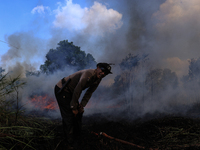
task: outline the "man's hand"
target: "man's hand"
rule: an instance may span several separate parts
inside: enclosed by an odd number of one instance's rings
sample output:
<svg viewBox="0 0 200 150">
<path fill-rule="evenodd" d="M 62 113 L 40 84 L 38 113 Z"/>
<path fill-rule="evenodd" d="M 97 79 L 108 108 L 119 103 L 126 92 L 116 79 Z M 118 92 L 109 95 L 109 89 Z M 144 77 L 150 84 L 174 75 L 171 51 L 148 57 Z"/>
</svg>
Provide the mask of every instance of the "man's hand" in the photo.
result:
<svg viewBox="0 0 200 150">
<path fill-rule="evenodd" d="M 83 113 L 84 111 L 84 109 L 81 103 L 78 107 L 78 111 L 79 113 Z"/>
<path fill-rule="evenodd" d="M 77 115 L 79 111 L 77 109 L 73 109 L 72 111 L 75 116 Z"/>
</svg>

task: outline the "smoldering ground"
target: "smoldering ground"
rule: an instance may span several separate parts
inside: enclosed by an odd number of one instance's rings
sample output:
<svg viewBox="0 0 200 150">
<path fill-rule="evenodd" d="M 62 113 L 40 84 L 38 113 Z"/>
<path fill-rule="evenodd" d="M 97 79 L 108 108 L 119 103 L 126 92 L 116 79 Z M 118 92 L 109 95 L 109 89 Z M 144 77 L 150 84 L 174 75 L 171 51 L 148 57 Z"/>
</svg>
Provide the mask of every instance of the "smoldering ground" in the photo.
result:
<svg viewBox="0 0 200 150">
<path fill-rule="evenodd" d="M 149 1 L 125 0 L 121 1 L 107 0 L 95 1 L 89 0 L 87 1 L 91 6 L 87 8 L 81 8 L 81 6 L 70 1 L 60 5 L 58 9 L 54 11 L 55 13 L 55 19 L 52 24 L 53 28 L 49 29 L 51 36 L 48 40 L 41 39 L 34 36 L 34 31 L 30 32 L 14 33 L 6 38 L 11 47 L 6 54 L 1 57 L 2 64 L 10 71 L 17 67 L 17 62 L 22 68 L 17 71 L 22 70 L 22 75 L 27 70 L 31 68 L 32 71 L 37 70 L 40 63 L 45 61 L 45 56 L 50 48 L 55 48 L 57 43 L 62 40 L 67 39 L 72 42 L 83 50 L 93 55 L 97 62 L 101 62 L 116 63 L 112 66 L 114 74 L 105 78 L 100 87 L 95 93 L 90 103 L 96 102 L 95 111 L 90 108 L 86 108 L 90 113 L 101 112 L 107 112 L 112 109 L 107 108 L 123 100 L 126 102 L 126 105 L 114 109 L 115 112 L 125 112 L 129 109 L 133 110 L 135 116 L 128 114 L 133 118 L 136 116 L 141 117 L 148 113 L 153 113 L 157 112 L 166 113 L 179 113 L 186 114 L 185 105 L 189 109 L 193 104 L 198 103 L 199 99 L 194 97 L 199 97 L 195 90 L 190 89 L 199 89 L 198 83 L 183 85 L 180 79 L 189 72 L 189 67 L 188 59 L 199 57 L 199 23 L 198 18 L 200 2 L 197 0 L 186 1 L 188 0 L 179 0 L 175 1 L 167 0 L 153 0 Z M 115 81 L 115 77 L 124 73 L 119 66 L 120 62 L 130 53 L 137 55 L 148 54 L 148 61 L 142 66 L 138 67 L 135 77 L 142 83 L 145 83 L 147 73 L 150 69 L 159 68 L 163 69 L 168 68 L 177 74 L 179 79 L 180 84 L 175 90 L 168 87 L 164 91 L 156 93 L 154 98 L 150 97 L 143 97 L 147 92 L 145 88 L 138 88 L 132 81 L 130 86 L 122 94 L 115 97 L 112 92 L 101 92 L 105 97 L 97 95 L 104 86 L 111 88 Z M 74 72 L 67 70 L 64 72 L 55 74 L 47 77 L 42 75 L 37 77 L 26 77 L 28 82 L 27 87 L 22 91 L 26 95 L 22 101 L 27 101 L 27 95 L 30 95 L 33 91 L 38 91 L 38 89 L 53 96 L 53 88 L 57 81 L 65 75 Z M 68 8 L 73 8 L 83 15 L 73 16 L 75 20 L 76 26 L 65 21 L 70 19 L 71 13 Z M 65 16 L 63 22 L 59 22 L 59 17 Z M 34 109 L 34 107 L 26 106 L 30 109 Z M 112 14 L 108 16 L 108 13 Z M 98 97 L 101 97 L 100 101 Z"/>
</svg>

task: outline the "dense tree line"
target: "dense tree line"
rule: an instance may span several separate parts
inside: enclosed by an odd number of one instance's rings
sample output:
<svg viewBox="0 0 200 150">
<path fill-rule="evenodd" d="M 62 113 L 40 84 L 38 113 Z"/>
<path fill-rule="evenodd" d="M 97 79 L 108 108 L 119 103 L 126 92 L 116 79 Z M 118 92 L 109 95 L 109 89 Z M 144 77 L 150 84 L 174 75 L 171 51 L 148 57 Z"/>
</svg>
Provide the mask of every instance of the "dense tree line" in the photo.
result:
<svg viewBox="0 0 200 150">
<path fill-rule="evenodd" d="M 50 49 L 48 53 L 46 55 L 46 60 L 43 65 L 40 66 L 40 68 L 41 72 L 47 74 L 51 74 L 59 70 L 64 70 L 66 67 L 76 69 L 74 70 L 79 70 L 87 68 L 94 68 L 96 64 L 94 57 L 90 54 L 86 54 L 84 51 L 80 50 L 80 47 L 74 45 L 73 42 L 68 42 L 67 40 L 63 40 L 58 43 L 58 47 L 55 49 Z"/>
<path fill-rule="evenodd" d="M 163 94 L 172 99 L 178 98 L 183 99 L 195 99 L 197 102 L 200 98 L 198 90 L 200 87 L 200 58 L 196 59 L 192 58 L 189 62 L 188 74 L 184 76 L 179 80 L 176 73 L 167 68 L 153 68 L 149 63 L 149 58 L 148 54 L 138 55 L 128 54 L 119 64 L 120 70 L 121 68 L 121 73 L 114 78 L 114 83 L 109 87 L 102 87 L 98 88 L 99 93 L 106 96 L 105 100 L 110 99 L 120 98 L 122 102 L 126 104 L 131 107 L 140 103 L 146 101 L 153 101 L 163 99 Z M 80 47 L 76 46 L 71 42 L 66 41 L 68 40 L 63 40 L 58 43 L 58 47 L 55 49 L 50 49 L 46 55 L 46 59 L 44 63 L 40 67 L 40 71 L 33 72 L 27 71 L 27 74 L 30 75 L 38 76 L 41 74 L 46 74 L 48 75 L 60 70 L 63 71 L 67 68 L 68 69 L 78 70 L 96 67 L 96 62 L 94 58 L 91 54 L 86 54 L 84 51 L 80 50 Z M 176 95 L 166 95 L 167 91 L 172 91 L 176 91 L 177 89 Z M 1 72 L 5 71 L 1 67 Z M 177 90 L 181 86 L 182 86 L 181 90 Z M 190 94 L 187 94 L 188 91 L 191 91 Z"/>
<path fill-rule="evenodd" d="M 157 101 L 165 99 L 167 101 L 182 101 L 183 104 L 185 100 L 186 101 L 193 101 L 198 103 L 200 99 L 199 89 L 200 87 L 200 58 L 196 59 L 192 58 L 189 62 L 189 67 L 188 74 L 179 80 L 175 72 L 173 72 L 167 68 L 160 69 L 162 68 L 152 68 L 152 66 L 149 66 L 149 61 L 148 55 L 141 55 L 143 56 L 129 54 L 126 58 L 121 61 L 120 66 L 122 73 L 115 77 L 114 83 L 112 87 L 114 96 L 117 97 L 120 95 L 123 95 L 122 98 L 125 103 L 130 107 L 137 106 L 139 109 L 139 103 L 146 101 Z"/>
</svg>

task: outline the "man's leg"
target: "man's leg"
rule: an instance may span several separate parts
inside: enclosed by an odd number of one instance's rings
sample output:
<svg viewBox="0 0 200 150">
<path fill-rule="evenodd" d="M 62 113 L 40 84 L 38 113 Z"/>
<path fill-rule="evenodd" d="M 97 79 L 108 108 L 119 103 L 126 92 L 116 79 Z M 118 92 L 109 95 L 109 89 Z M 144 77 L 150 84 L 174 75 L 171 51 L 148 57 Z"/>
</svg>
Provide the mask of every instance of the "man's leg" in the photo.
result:
<svg viewBox="0 0 200 150">
<path fill-rule="evenodd" d="M 82 125 L 82 117 L 83 113 L 78 113 L 74 119 L 74 135 L 76 136 L 80 136 L 81 135 Z"/>
<path fill-rule="evenodd" d="M 56 95 L 56 97 L 60 110 L 62 118 L 63 127 L 64 135 L 66 139 L 69 144 L 72 144 L 74 140 L 74 134 L 73 136 L 74 128 L 74 114 L 73 114 L 71 109 L 70 107 L 70 103 L 72 95 L 73 94 L 67 93 L 66 93 L 62 92 L 64 93 L 54 94 Z M 59 89 L 60 88 L 55 88 L 55 93 L 56 93 Z"/>
<path fill-rule="evenodd" d="M 82 138 L 83 138 L 81 134 L 82 126 L 82 113 L 78 113 L 74 119 L 74 123 L 73 121 L 74 125 L 74 133 L 73 131 L 74 139 L 74 147 L 77 148 L 78 148 L 79 145 L 82 145 Z"/>
</svg>

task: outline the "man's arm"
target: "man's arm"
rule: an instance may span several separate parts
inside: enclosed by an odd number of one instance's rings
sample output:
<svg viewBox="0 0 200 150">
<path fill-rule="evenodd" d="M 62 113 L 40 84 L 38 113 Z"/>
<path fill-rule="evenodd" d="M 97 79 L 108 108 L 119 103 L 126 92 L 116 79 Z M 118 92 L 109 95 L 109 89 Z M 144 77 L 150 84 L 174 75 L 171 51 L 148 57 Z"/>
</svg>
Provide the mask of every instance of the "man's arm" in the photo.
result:
<svg viewBox="0 0 200 150">
<path fill-rule="evenodd" d="M 93 93 L 97 88 L 99 84 L 100 83 L 96 84 L 88 88 L 88 89 L 84 95 L 82 99 L 81 104 L 84 108 L 85 107 L 91 97 Z"/>
<path fill-rule="evenodd" d="M 79 81 L 76 86 L 73 93 L 72 98 L 70 105 L 72 109 L 77 109 L 78 104 L 79 104 L 78 100 L 87 82 L 88 76 L 87 74 L 83 74 L 80 78 Z"/>
</svg>

